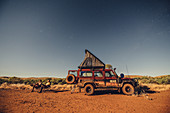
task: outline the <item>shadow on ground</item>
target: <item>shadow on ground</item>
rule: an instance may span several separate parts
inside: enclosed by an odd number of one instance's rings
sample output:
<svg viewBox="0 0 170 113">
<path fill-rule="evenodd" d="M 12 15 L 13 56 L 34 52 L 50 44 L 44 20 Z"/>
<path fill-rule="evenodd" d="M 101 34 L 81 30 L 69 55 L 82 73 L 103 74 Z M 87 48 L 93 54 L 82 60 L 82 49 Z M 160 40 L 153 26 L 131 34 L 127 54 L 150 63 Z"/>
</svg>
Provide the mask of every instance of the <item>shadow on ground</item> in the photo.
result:
<svg viewBox="0 0 170 113">
<path fill-rule="evenodd" d="M 103 95 L 107 94 L 110 95 L 114 94 L 118 94 L 122 95 L 122 93 L 120 93 L 116 90 L 99 90 L 95 91 L 96 92 L 92 95 Z"/>
<path fill-rule="evenodd" d="M 120 92 L 120 93 L 116 90 L 99 90 L 95 91 L 95 93 L 93 95 L 93 96 L 98 95 L 106 95 L 104 94 L 113 95 L 111 94 L 116 95 L 114 94 L 119 95 L 124 95 L 124 94 Z M 147 86 L 141 86 L 136 90 L 135 94 L 141 94 L 146 93 L 150 94 L 155 93 L 160 93 L 157 91 L 149 90 L 151 89 Z"/>
<path fill-rule="evenodd" d="M 152 90 L 147 86 L 140 86 L 139 92 L 140 91 L 144 91 L 146 93 L 160 93 L 158 91 L 154 91 Z"/>
<path fill-rule="evenodd" d="M 51 92 L 55 93 L 62 92 L 66 92 L 70 90 L 45 90 L 42 92 Z"/>
</svg>

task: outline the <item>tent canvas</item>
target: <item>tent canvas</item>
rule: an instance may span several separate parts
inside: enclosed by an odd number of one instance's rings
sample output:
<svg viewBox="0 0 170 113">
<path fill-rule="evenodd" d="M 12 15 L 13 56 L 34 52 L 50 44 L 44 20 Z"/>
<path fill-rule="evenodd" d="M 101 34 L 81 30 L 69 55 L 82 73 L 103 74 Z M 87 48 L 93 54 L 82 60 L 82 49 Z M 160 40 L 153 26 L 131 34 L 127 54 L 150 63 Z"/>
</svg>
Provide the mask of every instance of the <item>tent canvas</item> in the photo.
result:
<svg viewBox="0 0 170 113">
<path fill-rule="evenodd" d="M 88 69 L 91 68 L 89 69 L 94 68 L 105 68 L 105 64 L 99 59 L 89 51 L 87 50 L 85 50 L 85 57 L 83 61 L 78 67 L 78 68 L 83 69 L 84 68 Z"/>
</svg>

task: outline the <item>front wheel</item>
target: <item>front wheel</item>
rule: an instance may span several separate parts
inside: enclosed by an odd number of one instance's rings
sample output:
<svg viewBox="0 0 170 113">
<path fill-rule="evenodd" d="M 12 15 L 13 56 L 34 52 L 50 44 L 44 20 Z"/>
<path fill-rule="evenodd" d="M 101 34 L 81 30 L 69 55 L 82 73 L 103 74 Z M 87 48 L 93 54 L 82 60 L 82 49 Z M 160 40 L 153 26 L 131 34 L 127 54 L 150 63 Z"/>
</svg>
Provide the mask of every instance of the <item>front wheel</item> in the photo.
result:
<svg viewBox="0 0 170 113">
<path fill-rule="evenodd" d="M 122 89 L 122 92 L 127 95 L 130 95 L 134 93 L 134 87 L 130 84 L 125 84 Z"/>
<path fill-rule="evenodd" d="M 88 95 L 92 95 L 94 93 L 94 89 L 93 85 L 89 84 L 87 84 L 84 89 L 85 90 L 85 94 Z"/>
</svg>

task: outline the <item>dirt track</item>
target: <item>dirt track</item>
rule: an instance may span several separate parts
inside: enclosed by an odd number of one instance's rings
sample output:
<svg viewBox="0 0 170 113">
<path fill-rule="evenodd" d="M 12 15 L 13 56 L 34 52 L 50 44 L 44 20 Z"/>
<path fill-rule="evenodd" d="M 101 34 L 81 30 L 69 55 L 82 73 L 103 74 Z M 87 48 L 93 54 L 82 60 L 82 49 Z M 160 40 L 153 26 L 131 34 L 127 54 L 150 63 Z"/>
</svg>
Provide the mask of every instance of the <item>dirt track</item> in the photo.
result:
<svg viewBox="0 0 170 113">
<path fill-rule="evenodd" d="M 30 90 L 18 90 L 4 89 L 0 89 L 0 109 L 1 113 L 40 113 L 38 112 L 45 113 L 166 113 L 170 112 L 170 90 L 168 91 L 164 91 L 159 93 L 155 93 L 149 94 L 149 98 L 151 98 L 154 100 L 149 100 L 143 97 L 130 96 L 122 95 L 124 94 L 119 94 L 116 92 L 111 93 L 102 91 L 103 92 L 97 92 L 96 95 L 91 96 L 87 96 L 82 93 L 76 93 L 70 94 L 70 91 L 65 91 L 61 92 L 55 91 L 48 91 L 41 93 L 34 92 L 32 93 L 31 94 Z"/>
</svg>

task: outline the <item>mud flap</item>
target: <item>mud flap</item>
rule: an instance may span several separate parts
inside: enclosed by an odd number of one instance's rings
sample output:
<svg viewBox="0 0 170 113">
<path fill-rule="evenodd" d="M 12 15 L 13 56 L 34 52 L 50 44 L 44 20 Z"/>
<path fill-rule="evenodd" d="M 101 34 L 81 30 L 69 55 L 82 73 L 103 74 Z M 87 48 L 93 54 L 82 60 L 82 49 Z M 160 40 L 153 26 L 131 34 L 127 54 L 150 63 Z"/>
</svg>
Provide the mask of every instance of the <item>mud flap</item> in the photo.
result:
<svg viewBox="0 0 170 113">
<path fill-rule="evenodd" d="M 121 93 L 121 86 L 120 88 L 119 86 L 117 91 L 120 93 Z"/>
</svg>

